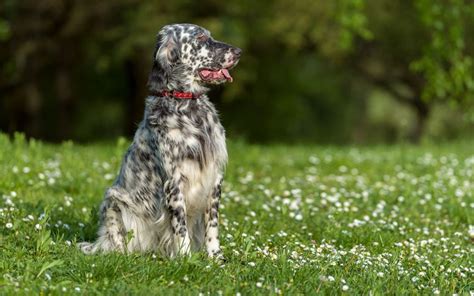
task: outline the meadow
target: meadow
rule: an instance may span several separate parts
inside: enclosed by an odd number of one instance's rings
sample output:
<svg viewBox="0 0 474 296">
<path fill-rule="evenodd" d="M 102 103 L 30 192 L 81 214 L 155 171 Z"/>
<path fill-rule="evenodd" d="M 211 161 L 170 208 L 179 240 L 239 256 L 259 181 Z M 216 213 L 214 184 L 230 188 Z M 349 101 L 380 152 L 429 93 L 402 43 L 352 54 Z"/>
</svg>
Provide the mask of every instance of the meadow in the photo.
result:
<svg viewBox="0 0 474 296">
<path fill-rule="evenodd" d="M 26 139 L 18 133 L 12 140 L 0 133 L 0 295 L 32 294 L 145 295 L 217 295 L 326 294 L 377 295 L 395 294 L 474 295 L 474 142 L 462 142 L 415 146 L 405 145 L 354 147 L 305 146 L 259 146 L 236 142 L 229 142 L 230 159 L 223 189 L 220 223 L 220 236 L 226 263 L 214 262 L 201 253 L 173 260 L 164 259 L 157 254 L 113 254 L 86 256 L 76 249 L 76 242 L 94 240 L 98 222 L 97 211 L 105 189 L 113 182 L 129 141 L 120 138 L 116 143 L 81 145 L 70 142 L 54 145 Z"/>
</svg>

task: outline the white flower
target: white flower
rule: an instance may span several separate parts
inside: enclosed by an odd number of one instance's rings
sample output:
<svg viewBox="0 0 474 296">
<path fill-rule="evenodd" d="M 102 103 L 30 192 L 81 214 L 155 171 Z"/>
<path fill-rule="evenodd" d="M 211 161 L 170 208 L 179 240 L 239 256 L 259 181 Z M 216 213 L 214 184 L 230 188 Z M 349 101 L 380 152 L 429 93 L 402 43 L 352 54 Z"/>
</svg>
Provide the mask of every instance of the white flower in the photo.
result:
<svg viewBox="0 0 474 296">
<path fill-rule="evenodd" d="M 474 239 L 474 225 L 470 225 L 469 227 L 468 234 L 469 232 L 469 237 L 473 239 Z"/>
<path fill-rule="evenodd" d="M 331 282 L 335 281 L 335 278 L 332 276 L 328 276 L 327 279 Z"/>
<path fill-rule="evenodd" d="M 259 289 L 260 288 L 262 287 L 262 283 L 261 282 L 257 282 L 256 285 Z"/>
<path fill-rule="evenodd" d="M 253 267 L 257 265 L 253 262 L 250 262 L 247 264 Z"/>
<path fill-rule="evenodd" d="M 6 225 L 6 228 L 11 229 L 13 226 L 13 224 L 9 222 L 10 223 L 6 223 L 5 227 Z"/>
<path fill-rule="evenodd" d="M 36 230 L 41 230 L 42 228 L 43 227 L 39 224 L 36 224 L 35 227 Z"/>
<path fill-rule="evenodd" d="M 349 290 L 349 286 L 347 285 L 343 285 L 342 288 L 343 291 L 348 291 Z"/>
<path fill-rule="evenodd" d="M 382 278 L 383 276 L 384 278 L 384 273 L 383 272 L 379 272 L 378 271 L 377 276 Z"/>
</svg>

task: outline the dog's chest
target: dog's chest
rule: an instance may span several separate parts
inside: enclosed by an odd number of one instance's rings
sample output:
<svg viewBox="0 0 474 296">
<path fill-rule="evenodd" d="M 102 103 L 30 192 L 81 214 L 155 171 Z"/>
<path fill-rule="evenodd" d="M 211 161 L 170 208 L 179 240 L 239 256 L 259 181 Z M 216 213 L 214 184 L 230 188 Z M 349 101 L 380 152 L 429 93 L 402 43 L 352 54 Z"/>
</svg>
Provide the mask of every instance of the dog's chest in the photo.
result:
<svg viewBox="0 0 474 296">
<path fill-rule="evenodd" d="M 211 110 L 205 110 L 208 112 L 185 113 L 169 115 L 165 121 L 165 136 L 167 147 L 170 151 L 175 163 L 184 160 L 189 160 L 196 161 L 202 168 L 210 163 L 215 164 L 218 168 L 224 166 L 227 160 L 227 155 L 224 130 L 218 119 L 217 115 Z"/>
<path fill-rule="evenodd" d="M 204 109 L 189 113 L 185 112 L 169 116 L 166 122 L 167 137 L 170 142 L 171 153 L 177 173 L 182 176 L 183 183 L 182 188 L 186 203 L 187 216 L 197 216 L 205 211 L 209 199 L 218 181 L 222 176 L 225 164 L 227 160 L 227 155 L 224 130 L 215 113 L 212 109 Z"/>
<path fill-rule="evenodd" d="M 187 214 L 188 216 L 195 217 L 203 214 L 206 209 L 215 186 L 220 174 L 219 169 L 213 164 L 209 164 L 201 169 L 196 161 L 189 160 L 185 160 L 180 163 L 179 168 L 180 174 L 186 178 L 182 185 L 183 194 L 185 199 Z"/>
</svg>

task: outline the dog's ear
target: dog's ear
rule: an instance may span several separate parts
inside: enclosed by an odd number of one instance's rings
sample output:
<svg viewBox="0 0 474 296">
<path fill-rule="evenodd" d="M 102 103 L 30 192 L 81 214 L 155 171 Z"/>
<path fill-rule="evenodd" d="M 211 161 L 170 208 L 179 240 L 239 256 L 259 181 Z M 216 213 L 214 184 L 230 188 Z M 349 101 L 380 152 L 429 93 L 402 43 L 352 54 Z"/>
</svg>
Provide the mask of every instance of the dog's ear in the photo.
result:
<svg viewBox="0 0 474 296">
<path fill-rule="evenodd" d="M 166 82 L 169 78 L 174 64 L 178 61 L 179 57 L 179 50 L 177 41 L 172 32 L 165 32 L 158 34 L 156 45 L 153 55 L 153 65 L 152 70 L 149 76 L 148 85 L 151 90 L 157 90 L 165 86 Z"/>
<path fill-rule="evenodd" d="M 167 33 L 161 34 L 158 35 L 158 39 L 157 46 L 155 52 L 154 58 L 157 63 L 162 67 L 165 72 L 169 72 L 172 68 L 174 63 L 178 62 L 179 55 L 179 51 L 177 42 L 175 36 L 171 31 Z"/>
</svg>

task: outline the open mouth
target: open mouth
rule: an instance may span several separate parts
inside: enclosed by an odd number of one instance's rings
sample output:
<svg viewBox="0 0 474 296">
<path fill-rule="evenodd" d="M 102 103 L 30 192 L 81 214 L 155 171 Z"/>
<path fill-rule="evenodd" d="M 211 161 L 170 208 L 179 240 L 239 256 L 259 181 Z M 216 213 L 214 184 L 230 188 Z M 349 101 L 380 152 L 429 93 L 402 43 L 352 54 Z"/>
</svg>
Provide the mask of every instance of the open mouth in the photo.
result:
<svg viewBox="0 0 474 296">
<path fill-rule="evenodd" d="M 211 82 L 214 81 L 220 81 L 225 80 L 231 82 L 233 81 L 233 79 L 228 70 L 228 69 L 224 68 L 220 69 L 212 69 L 204 68 L 199 70 L 198 71 L 198 72 L 201 78 L 205 81 Z"/>
</svg>

